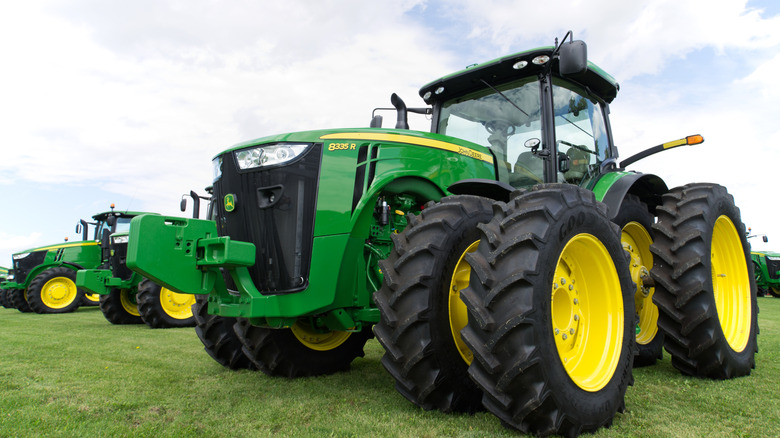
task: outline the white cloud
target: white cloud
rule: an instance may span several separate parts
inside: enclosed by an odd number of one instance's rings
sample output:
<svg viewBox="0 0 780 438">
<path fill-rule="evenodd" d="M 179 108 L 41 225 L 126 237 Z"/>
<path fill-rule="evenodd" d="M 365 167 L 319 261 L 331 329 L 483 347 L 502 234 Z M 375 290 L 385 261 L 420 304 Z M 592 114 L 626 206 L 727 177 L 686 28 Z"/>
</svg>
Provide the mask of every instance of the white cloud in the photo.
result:
<svg viewBox="0 0 780 438">
<path fill-rule="evenodd" d="M 389 94 L 397 91 L 410 106 L 422 105 L 416 91 L 425 83 L 470 64 L 539 45 L 549 45 L 569 29 L 588 43 L 590 58 L 620 80 L 622 89 L 613 107 L 613 128 L 624 158 L 645 147 L 693 133 L 703 133 L 708 142 L 701 146 L 670 151 L 638 163 L 634 168 L 659 174 L 673 185 L 694 180 L 721 181 L 735 193 L 753 230 L 774 228 L 773 224 L 752 225 L 779 213 L 753 195 L 768 184 L 767 163 L 779 157 L 772 147 L 780 139 L 772 113 L 780 88 L 773 76 L 780 66 L 780 15 L 771 17 L 741 0 L 719 2 L 717 7 L 704 0 L 661 0 L 653 2 L 617 2 L 605 0 L 543 3 L 528 0 L 376 1 L 347 0 L 266 2 L 160 1 L 53 0 L 30 2 L 7 2 L 0 6 L 0 47 L 7 61 L 0 75 L 0 119 L 4 120 L 0 136 L 0 183 L 12 188 L 36 182 L 74 188 L 74 192 L 94 186 L 133 198 L 133 208 L 177 215 L 179 195 L 193 189 L 200 192 L 211 182 L 211 157 L 234 143 L 271 134 L 308 129 L 367 126 L 373 107 L 389 106 Z M 104 209 L 105 199 L 94 199 L 77 211 L 59 211 L 64 222 L 73 223 L 88 208 Z M 0 218 L 0 229 L 24 235 L 23 220 Z M 702 70 L 721 66 L 720 75 Z M 425 121 L 412 126 L 427 130 Z M 696 65 L 704 57 L 710 65 Z M 60 241 L 59 235 L 42 238 Z"/>
<path fill-rule="evenodd" d="M 42 240 L 41 238 L 43 234 L 40 232 L 34 232 L 24 235 L 16 235 L 5 232 L 0 232 L 0 251 L 5 252 L 13 252 L 26 249 L 29 249 L 46 244 Z M 9 257 L 0 261 L 0 265 L 6 267 L 10 267 L 11 258 Z"/>
</svg>

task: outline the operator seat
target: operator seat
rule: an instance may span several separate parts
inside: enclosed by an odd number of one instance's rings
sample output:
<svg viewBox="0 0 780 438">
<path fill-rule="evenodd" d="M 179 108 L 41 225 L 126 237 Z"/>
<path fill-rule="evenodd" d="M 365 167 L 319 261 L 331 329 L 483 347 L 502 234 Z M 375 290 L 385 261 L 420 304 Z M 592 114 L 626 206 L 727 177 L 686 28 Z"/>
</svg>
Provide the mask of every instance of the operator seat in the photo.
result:
<svg viewBox="0 0 780 438">
<path fill-rule="evenodd" d="M 569 160 L 569 170 L 564 175 L 565 180 L 570 183 L 579 184 L 588 172 L 589 158 L 588 154 L 585 152 L 575 148 L 570 148 L 566 153 Z"/>
<path fill-rule="evenodd" d="M 543 160 L 532 152 L 524 152 L 519 155 L 515 165 L 514 172 L 521 174 L 527 173 L 529 170 L 534 176 L 541 177 L 543 174 L 543 167 L 544 165 Z"/>
</svg>

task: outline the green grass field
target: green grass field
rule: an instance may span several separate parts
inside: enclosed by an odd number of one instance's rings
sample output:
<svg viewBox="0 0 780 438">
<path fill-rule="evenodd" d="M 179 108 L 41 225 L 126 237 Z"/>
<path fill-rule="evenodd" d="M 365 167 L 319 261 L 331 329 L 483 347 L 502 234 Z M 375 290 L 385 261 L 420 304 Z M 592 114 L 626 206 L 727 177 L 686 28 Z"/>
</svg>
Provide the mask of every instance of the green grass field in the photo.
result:
<svg viewBox="0 0 780 438">
<path fill-rule="evenodd" d="M 150 330 L 145 326 L 115 326 L 107 322 L 98 308 L 91 306 L 66 315 L 23 314 L 15 310 L 0 308 L 0 437 L 77 436 L 163 436 L 180 437 L 307 436 L 472 437 L 521 435 L 504 428 L 492 414 L 455 415 L 424 411 L 409 403 L 393 389 L 393 381 L 380 364 L 382 348 L 374 339 L 366 346 L 366 357 L 355 361 L 351 372 L 322 377 L 291 380 L 268 377 L 259 372 L 234 371 L 221 367 L 206 354 L 193 329 Z M 684 377 L 671 366 L 668 356 L 656 366 L 634 370 L 635 385 L 627 390 L 627 411 L 616 416 L 613 426 L 591 436 L 600 437 L 708 437 L 729 436 L 756 437 L 779 436 L 780 428 L 780 298 L 758 298 L 760 334 L 756 368 L 751 376 L 727 381 L 713 381 Z"/>
</svg>

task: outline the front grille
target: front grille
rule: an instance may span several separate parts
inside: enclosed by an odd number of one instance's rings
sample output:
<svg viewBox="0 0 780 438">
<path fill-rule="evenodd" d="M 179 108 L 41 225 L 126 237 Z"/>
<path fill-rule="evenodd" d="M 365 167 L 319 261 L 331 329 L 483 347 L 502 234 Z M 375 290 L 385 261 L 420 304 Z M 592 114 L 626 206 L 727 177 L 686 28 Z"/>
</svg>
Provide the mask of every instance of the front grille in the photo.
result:
<svg viewBox="0 0 780 438">
<path fill-rule="evenodd" d="M 109 265 L 114 276 L 123 280 L 128 280 L 132 275 L 132 271 L 126 266 L 126 261 L 128 242 L 120 243 L 116 243 L 112 242 L 110 245 L 112 255 L 109 256 Z"/>
<path fill-rule="evenodd" d="M 304 156 L 289 165 L 267 169 L 254 169 L 239 172 L 232 152 L 223 156 L 222 177 L 214 183 L 214 194 L 212 201 L 215 208 L 218 234 L 235 240 L 253 243 L 256 247 L 256 261 L 254 266 L 249 267 L 250 276 L 259 291 L 272 294 L 295 292 L 304 289 L 308 283 L 312 246 L 317 187 L 322 149 L 322 144 L 315 144 Z M 225 195 L 233 195 L 235 209 L 229 213 L 225 209 Z M 234 288 L 232 280 L 225 274 L 228 287 Z"/>
<path fill-rule="evenodd" d="M 780 271 L 780 260 L 772 260 L 768 257 L 766 257 L 766 261 L 768 273 L 770 278 L 775 280 L 780 279 L 780 275 L 777 274 L 778 271 Z"/>
<path fill-rule="evenodd" d="M 14 281 L 18 283 L 24 283 L 30 271 L 44 262 L 48 250 L 43 250 L 30 253 L 27 257 L 17 260 L 13 260 L 14 277 Z"/>
</svg>

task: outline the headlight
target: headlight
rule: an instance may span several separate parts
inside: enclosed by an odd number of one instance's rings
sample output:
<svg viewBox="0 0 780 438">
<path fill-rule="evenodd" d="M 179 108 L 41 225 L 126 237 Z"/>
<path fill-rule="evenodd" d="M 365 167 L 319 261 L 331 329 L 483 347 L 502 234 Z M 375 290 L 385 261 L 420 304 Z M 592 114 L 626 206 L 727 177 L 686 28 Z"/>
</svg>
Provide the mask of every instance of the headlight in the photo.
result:
<svg viewBox="0 0 780 438">
<path fill-rule="evenodd" d="M 15 254 L 12 256 L 13 260 L 19 260 L 24 258 L 28 256 L 31 253 L 27 252 L 29 253 L 25 253 Z"/>
<path fill-rule="evenodd" d="M 774 257 L 766 256 L 767 260 L 774 261 L 780 261 L 780 257 Z"/>
<path fill-rule="evenodd" d="M 129 235 L 120 235 L 118 236 L 114 236 L 112 237 L 114 245 L 115 244 L 120 244 L 127 243 L 129 239 Z"/>
<path fill-rule="evenodd" d="M 217 180 L 221 177 L 222 173 L 222 158 L 221 156 L 216 158 L 212 161 L 213 169 L 213 174 L 214 176 L 213 181 Z"/>
<path fill-rule="evenodd" d="M 265 167 L 283 164 L 291 161 L 302 155 L 310 146 L 310 144 L 281 143 L 241 150 L 234 152 L 239 168 L 243 170 L 260 167 Z"/>
</svg>

